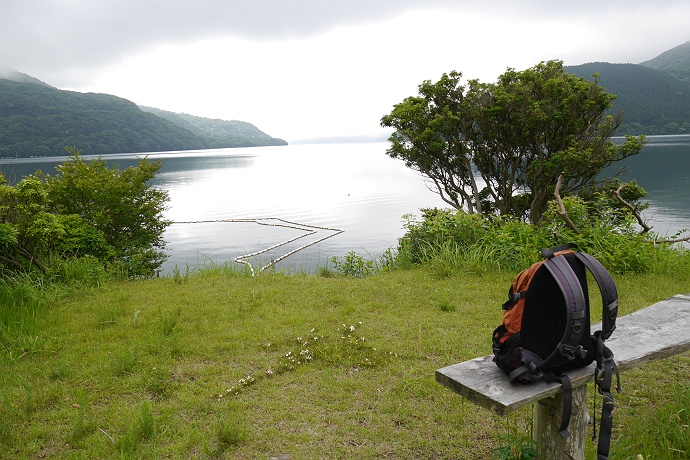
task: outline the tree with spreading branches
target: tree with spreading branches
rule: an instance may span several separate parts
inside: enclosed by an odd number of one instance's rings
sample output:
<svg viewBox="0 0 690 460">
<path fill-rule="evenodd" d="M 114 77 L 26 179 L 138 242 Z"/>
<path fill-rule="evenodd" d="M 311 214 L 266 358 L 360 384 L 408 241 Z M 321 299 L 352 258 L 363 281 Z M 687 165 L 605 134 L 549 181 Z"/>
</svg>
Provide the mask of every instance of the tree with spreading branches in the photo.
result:
<svg viewBox="0 0 690 460">
<path fill-rule="evenodd" d="M 405 161 L 406 165 L 418 171 L 431 180 L 440 196 L 453 207 L 472 213 L 511 215 L 528 219 L 534 226 L 539 224 L 553 194 L 557 179 L 561 177 L 561 192 L 575 194 L 598 186 L 604 168 L 641 150 L 645 142 L 644 137 L 627 137 L 622 143 L 611 140 L 622 119 L 622 114 L 610 115 L 608 111 L 615 97 L 598 85 L 597 75 L 590 81 L 566 73 L 561 61 L 547 61 L 523 71 L 507 70 L 495 83 L 487 84 L 472 79 L 463 87 L 460 72 L 445 73 L 438 82 L 425 81 L 418 87 L 420 95 L 407 98 L 381 119 L 381 126 L 394 128 L 387 154 Z"/>
</svg>

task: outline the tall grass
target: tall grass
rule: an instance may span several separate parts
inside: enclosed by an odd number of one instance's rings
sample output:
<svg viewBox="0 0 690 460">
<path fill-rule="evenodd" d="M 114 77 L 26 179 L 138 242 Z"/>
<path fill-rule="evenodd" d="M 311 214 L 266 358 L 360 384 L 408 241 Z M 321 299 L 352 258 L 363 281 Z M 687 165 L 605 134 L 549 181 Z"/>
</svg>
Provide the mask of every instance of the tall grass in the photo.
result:
<svg viewBox="0 0 690 460">
<path fill-rule="evenodd" d="M 398 252 L 398 266 L 424 265 L 445 276 L 460 271 L 479 272 L 499 270 L 518 271 L 539 260 L 541 249 L 574 242 L 580 249 L 593 255 L 611 272 L 622 274 L 640 273 L 671 274 L 690 270 L 690 251 L 681 246 L 666 244 L 657 244 L 647 236 L 639 235 L 626 228 L 622 231 L 595 220 L 583 223 L 578 234 L 558 223 L 536 227 L 517 220 L 496 217 L 490 218 L 455 211 L 433 209 L 424 211 L 422 221 L 410 219 L 406 223 L 407 232 L 400 241 Z"/>
<path fill-rule="evenodd" d="M 0 346 L 2 351 L 10 356 L 17 357 L 37 352 L 44 348 L 46 341 L 42 327 L 50 295 L 40 278 L 33 278 L 28 275 L 12 275 L 0 279 Z"/>
</svg>

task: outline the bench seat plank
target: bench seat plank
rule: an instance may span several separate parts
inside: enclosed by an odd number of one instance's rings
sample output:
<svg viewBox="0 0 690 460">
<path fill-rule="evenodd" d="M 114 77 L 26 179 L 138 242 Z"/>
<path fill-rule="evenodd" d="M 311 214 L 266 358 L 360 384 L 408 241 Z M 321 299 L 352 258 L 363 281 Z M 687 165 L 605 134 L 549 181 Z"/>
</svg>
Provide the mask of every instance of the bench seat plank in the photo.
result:
<svg viewBox="0 0 690 460">
<path fill-rule="evenodd" d="M 690 350 L 690 295 L 677 295 L 617 319 L 617 327 L 612 336 L 605 342 L 612 351 L 620 371 L 637 367 L 647 362 L 672 356 Z M 498 414 L 504 415 L 533 402 L 560 393 L 561 385 L 557 383 L 511 384 L 506 376 L 492 361 L 493 356 L 489 355 L 446 367 L 436 371 L 436 381 L 473 402 Z M 595 363 L 587 367 L 567 372 L 575 387 L 583 385 L 592 380 Z M 601 325 L 593 325 L 592 332 L 600 329 Z"/>
</svg>

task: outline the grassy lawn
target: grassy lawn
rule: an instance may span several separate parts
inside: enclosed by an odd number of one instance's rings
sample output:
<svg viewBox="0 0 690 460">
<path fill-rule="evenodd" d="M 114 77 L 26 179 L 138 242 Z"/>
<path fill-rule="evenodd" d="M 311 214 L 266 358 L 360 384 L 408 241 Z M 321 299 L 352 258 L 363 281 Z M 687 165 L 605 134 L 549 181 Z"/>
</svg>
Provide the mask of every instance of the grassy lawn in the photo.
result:
<svg viewBox="0 0 690 460">
<path fill-rule="evenodd" d="M 500 321 L 502 304 L 514 273 L 461 274 L 439 278 L 427 269 L 393 271 L 362 278 L 269 274 L 253 278 L 210 271 L 187 278 L 108 283 L 96 289 L 85 289 L 46 306 L 40 329 L 21 348 L 0 353 L 0 458 L 156 458 L 311 459 L 326 458 L 465 459 L 490 458 L 501 434 L 516 432 L 529 435 L 531 408 L 503 418 L 472 405 L 435 382 L 433 373 L 440 367 L 491 353 L 491 333 Z M 653 458 L 688 458 L 656 442 L 649 433 L 649 424 L 659 424 L 654 428 L 688 437 L 687 416 L 664 404 L 684 397 L 681 391 L 690 374 L 690 356 L 686 354 L 622 374 L 624 392 L 617 400 L 611 458 L 634 458 L 638 452 Z M 673 276 L 614 276 L 621 294 L 621 316 L 677 293 L 690 293 L 690 273 Z"/>
</svg>

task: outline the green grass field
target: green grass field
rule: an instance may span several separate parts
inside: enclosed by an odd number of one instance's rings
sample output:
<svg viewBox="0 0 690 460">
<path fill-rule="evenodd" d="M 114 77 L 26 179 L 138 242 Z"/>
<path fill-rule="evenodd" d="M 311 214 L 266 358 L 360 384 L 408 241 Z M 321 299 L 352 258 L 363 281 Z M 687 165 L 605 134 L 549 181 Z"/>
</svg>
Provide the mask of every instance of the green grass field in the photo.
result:
<svg viewBox="0 0 690 460">
<path fill-rule="evenodd" d="M 434 382 L 434 371 L 440 367 L 491 353 L 491 333 L 501 320 L 501 306 L 514 273 L 468 273 L 439 277 L 426 268 L 385 272 L 363 278 L 270 274 L 252 277 L 212 270 L 188 276 L 131 282 L 107 282 L 97 288 L 83 287 L 68 295 L 53 296 L 25 319 L 27 326 L 11 337 L 6 333 L 0 360 L 0 458 L 133 458 L 334 459 L 491 459 L 492 451 L 506 441 L 498 436 L 513 433 L 529 435 L 532 413 L 530 408 L 503 418 L 479 408 Z M 686 458 L 690 455 L 687 396 L 690 358 L 688 353 L 622 374 L 624 392 L 617 400 L 611 458 Z M 614 276 L 621 295 L 621 316 L 675 294 L 690 292 L 690 274 Z"/>
</svg>

